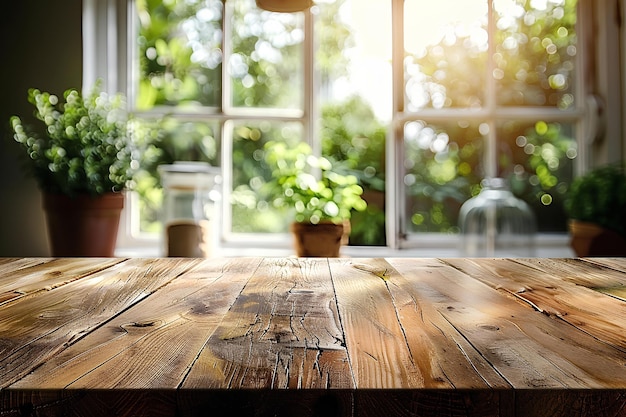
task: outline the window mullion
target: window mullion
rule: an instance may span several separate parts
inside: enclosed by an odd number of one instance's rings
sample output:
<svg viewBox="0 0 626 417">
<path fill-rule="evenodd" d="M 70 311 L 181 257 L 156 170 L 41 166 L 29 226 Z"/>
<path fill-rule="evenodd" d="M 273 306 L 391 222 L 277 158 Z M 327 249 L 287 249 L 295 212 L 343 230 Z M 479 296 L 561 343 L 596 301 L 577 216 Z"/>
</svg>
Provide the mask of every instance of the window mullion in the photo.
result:
<svg viewBox="0 0 626 417">
<path fill-rule="evenodd" d="M 489 130 L 485 138 L 487 142 L 486 151 L 484 158 L 485 170 L 484 175 L 488 178 L 496 177 L 498 171 L 497 162 L 498 158 L 497 153 L 497 127 L 495 117 L 497 109 L 496 96 L 496 81 L 493 75 L 495 67 L 494 61 L 495 47 L 495 35 L 496 29 L 493 2 L 493 0 L 487 0 L 488 36 L 488 44 L 487 61 L 485 78 L 486 82 L 486 97 L 485 97 Z"/>
<path fill-rule="evenodd" d="M 303 130 L 307 141 L 312 147 L 314 154 L 321 155 L 321 142 L 314 139 L 319 137 L 319 127 L 317 122 L 319 114 L 316 108 L 316 104 L 317 100 L 314 91 L 318 91 L 318 87 L 319 83 L 315 76 L 314 65 L 314 20 L 310 9 L 304 10 L 304 29 L 305 33 L 304 37 L 303 54 L 303 84 L 304 82 L 303 113 L 302 121 L 304 125 Z"/>
<path fill-rule="evenodd" d="M 398 203 L 406 200 L 403 184 L 404 170 L 403 121 L 404 103 L 405 99 L 404 88 L 404 0 L 392 0 L 392 76 L 393 96 L 392 100 L 393 114 L 391 126 L 387 136 L 386 145 L 386 183 L 385 187 L 386 201 L 386 237 L 387 245 L 394 249 L 399 247 L 403 239 L 402 234 L 407 220 L 404 205 Z"/>
<path fill-rule="evenodd" d="M 230 80 L 230 72 L 229 63 L 232 52 L 232 18 L 234 5 L 230 2 L 224 2 L 224 7 L 222 15 L 222 29 L 223 33 L 222 40 L 222 49 L 223 53 L 222 58 L 222 78 L 220 112 L 223 113 L 229 113 L 232 109 L 232 88 Z"/>
<path fill-rule="evenodd" d="M 222 173 L 222 188 L 221 211 L 220 209 L 221 218 L 218 223 L 217 230 L 220 243 L 225 240 L 227 234 L 232 228 L 232 211 L 230 205 L 233 182 L 233 177 L 232 172 L 233 166 L 232 157 L 233 147 L 232 122 L 225 120 L 224 115 L 232 109 L 232 90 L 230 80 L 229 62 L 232 52 L 232 23 L 233 5 L 228 2 L 224 2 L 224 7 L 222 15 L 222 29 L 223 33 L 222 40 L 222 70 L 221 77 L 222 83 L 219 114 L 223 116 L 219 124 L 220 128 L 221 150 L 220 164 Z"/>
</svg>

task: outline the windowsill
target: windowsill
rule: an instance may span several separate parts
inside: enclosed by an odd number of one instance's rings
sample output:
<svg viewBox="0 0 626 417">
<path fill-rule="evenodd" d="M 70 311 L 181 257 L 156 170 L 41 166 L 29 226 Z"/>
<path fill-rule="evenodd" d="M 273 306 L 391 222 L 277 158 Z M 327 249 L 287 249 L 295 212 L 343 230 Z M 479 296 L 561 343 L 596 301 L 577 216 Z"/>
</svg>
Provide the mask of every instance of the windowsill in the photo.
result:
<svg viewBox="0 0 626 417">
<path fill-rule="evenodd" d="M 431 258 L 450 258 L 461 257 L 459 250 L 450 244 L 448 239 L 437 242 L 430 241 L 429 247 L 414 247 L 397 249 L 377 246 L 344 246 L 341 252 L 342 256 L 359 258 L 372 257 L 408 257 Z M 252 257 L 256 256 L 269 257 L 286 257 L 295 256 L 292 247 L 250 245 L 239 244 L 230 246 L 219 247 L 215 249 L 214 256 L 233 257 Z M 571 258 L 576 256 L 569 245 L 569 237 L 565 235 L 539 235 L 536 240 L 542 244 L 536 248 L 536 257 L 549 258 Z M 164 256 L 157 243 L 150 245 L 118 247 L 116 251 L 116 256 L 125 257 L 155 257 Z"/>
</svg>

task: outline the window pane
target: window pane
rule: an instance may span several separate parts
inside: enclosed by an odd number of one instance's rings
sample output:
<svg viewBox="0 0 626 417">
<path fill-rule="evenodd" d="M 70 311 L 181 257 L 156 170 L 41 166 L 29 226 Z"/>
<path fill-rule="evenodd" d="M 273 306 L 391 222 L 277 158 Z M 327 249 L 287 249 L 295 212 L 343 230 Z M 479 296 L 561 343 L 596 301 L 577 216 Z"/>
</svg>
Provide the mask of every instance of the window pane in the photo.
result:
<svg viewBox="0 0 626 417">
<path fill-rule="evenodd" d="M 231 231 L 235 233 L 251 233 L 286 232 L 293 216 L 272 206 L 272 199 L 265 185 L 271 178 L 272 173 L 265 162 L 265 144 L 270 141 L 284 142 L 289 147 L 293 147 L 303 139 L 303 129 L 300 123 L 267 122 L 243 122 L 239 121 L 227 124 L 232 131 L 233 144 L 232 159 L 232 224 Z"/>
<path fill-rule="evenodd" d="M 407 111 L 415 111 L 427 108 L 469 107 L 474 108 L 483 106 L 485 101 L 485 81 L 488 44 L 487 21 L 487 0 L 442 0 L 435 2 L 419 0 L 405 0 L 404 5 L 405 91 Z"/>
<path fill-rule="evenodd" d="M 408 226 L 408 232 L 432 232 L 453 233 L 458 232 L 458 213 L 462 204 L 475 193 L 484 174 L 482 163 L 483 159 L 484 139 L 481 133 L 481 124 L 466 121 L 432 124 L 419 120 L 406 123 L 404 129 L 404 185 L 407 198 L 405 207 Z"/>
<path fill-rule="evenodd" d="M 139 62 L 136 107 L 143 110 L 163 105 L 184 106 L 219 106 L 221 102 L 221 72 L 222 54 L 221 45 L 223 32 L 221 27 L 223 4 L 221 0 L 207 0 L 200 2 L 192 0 L 174 0 L 166 2 L 158 0 L 137 1 L 139 31 L 138 42 Z"/>
<path fill-rule="evenodd" d="M 332 160 L 335 171 L 356 175 L 364 191 L 364 198 L 369 205 L 365 212 L 352 212 L 350 241 L 351 245 L 385 245 L 385 137 L 392 114 L 391 17 L 391 2 L 387 0 L 368 0 L 367 7 L 363 7 L 362 0 L 332 0 L 317 3 L 315 7 L 316 67 L 320 83 L 319 94 L 322 155 Z"/>
<path fill-rule="evenodd" d="M 220 152 L 218 139 L 220 132 L 219 125 L 214 122 L 189 122 L 173 119 L 167 119 L 156 122 L 145 119 L 136 121 L 135 133 L 138 138 L 151 144 L 146 151 L 142 164 L 142 168 L 137 180 L 136 190 L 139 196 L 140 212 L 140 232 L 157 233 L 161 232 L 161 205 L 163 196 L 157 168 L 161 164 L 170 164 L 176 161 L 198 161 L 207 162 L 214 166 L 220 166 L 219 158 Z"/>
<path fill-rule="evenodd" d="M 496 26 L 494 64 L 493 75 L 497 82 L 497 102 L 501 105 L 509 105 L 550 106 L 562 109 L 572 108 L 574 104 L 574 80 L 575 60 L 577 51 L 575 26 L 576 20 L 576 0 L 539 1 L 513 0 L 495 0 Z"/>
<path fill-rule="evenodd" d="M 236 107 L 262 107 L 292 109 L 301 109 L 303 105 L 303 44 L 304 34 L 303 27 L 304 17 L 303 13 L 273 13 L 256 8 L 254 0 L 239 0 L 231 2 L 233 10 L 232 29 L 232 54 L 228 62 L 232 88 L 232 105 Z"/>
<path fill-rule="evenodd" d="M 565 194 L 573 177 L 573 160 L 577 155 L 577 147 L 572 124 L 548 123 L 541 121 L 534 123 L 509 121 L 498 125 L 498 163 L 499 176 L 509 179 L 512 190 L 517 196 L 525 200 L 533 209 L 538 225 L 538 230 L 544 232 L 565 232 L 567 217 L 563 209 Z"/>
<path fill-rule="evenodd" d="M 139 0 L 139 26 L 138 109 L 178 105 L 156 130 L 146 120 L 143 128 L 152 142 L 137 189 L 142 193 L 142 231 L 158 231 L 160 195 L 156 165 L 181 160 L 201 160 L 223 168 L 229 189 L 223 193 L 232 208 L 224 217 L 225 233 L 286 233 L 292 216 L 273 207 L 265 186 L 271 175 L 264 161 L 267 141 L 280 141 L 291 147 L 304 140 L 332 161 L 336 170 L 358 176 L 369 210 L 353 214 L 351 245 L 385 245 L 385 181 L 401 181 L 406 199 L 399 210 L 404 233 L 423 232 L 456 233 L 460 205 L 480 191 L 480 181 L 493 172 L 510 180 L 513 192 L 527 201 L 537 213 L 540 231 L 565 231 L 562 199 L 572 177 L 572 158 L 576 157 L 574 119 L 558 120 L 553 113 L 535 116 L 536 106 L 573 109 L 576 49 L 575 14 L 576 0 L 442 0 L 435 3 L 422 0 L 369 0 L 364 8 L 360 0 L 323 0 L 311 8 L 314 27 L 314 71 L 305 71 L 305 13 L 273 13 L 257 9 L 254 0 Z M 404 60 L 398 63 L 404 71 L 404 114 L 393 114 L 392 7 L 404 8 Z M 385 178 L 385 142 L 393 119 L 406 121 L 405 117 L 416 119 L 405 123 L 403 137 L 397 143 L 404 165 L 398 178 Z M 281 109 L 305 110 L 305 74 L 313 74 L 313 110 L 296 123 L 290 120 L 297 112 L 276 112 Z M 221 142 L 230 146 L 223 162 L 219 159 Z"/>
</svg>

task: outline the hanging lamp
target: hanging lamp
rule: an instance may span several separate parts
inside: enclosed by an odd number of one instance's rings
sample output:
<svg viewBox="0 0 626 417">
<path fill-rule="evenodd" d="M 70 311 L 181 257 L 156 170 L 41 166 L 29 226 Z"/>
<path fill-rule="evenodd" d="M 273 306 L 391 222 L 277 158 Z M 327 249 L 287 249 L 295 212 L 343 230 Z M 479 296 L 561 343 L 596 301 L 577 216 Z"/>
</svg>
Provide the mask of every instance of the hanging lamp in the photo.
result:
<svg viewBox="0 0 626 417">
<path fill-rule="evenodd" d="M 277 12 L 290 13 L 303 11 L 309 9 L 313 4 L 313 0 L 256 0 L 256 4 L 259 8 L 270 11 Z"/>
</svg>

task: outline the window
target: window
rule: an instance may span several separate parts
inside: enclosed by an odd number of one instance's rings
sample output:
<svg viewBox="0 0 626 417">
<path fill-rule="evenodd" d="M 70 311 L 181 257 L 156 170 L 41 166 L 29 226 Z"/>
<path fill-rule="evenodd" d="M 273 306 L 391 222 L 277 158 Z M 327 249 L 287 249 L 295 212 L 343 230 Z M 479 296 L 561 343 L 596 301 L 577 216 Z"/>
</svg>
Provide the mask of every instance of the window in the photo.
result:
<svg viewBox="0 0 626 417">
<path fill-rule="evenodd" d="M 135 114 L 147 123 L 141 131 L 150 131 L 150 125 L 158 121 L 153 159 L 144 160 L 145 176 L 139 181 L 141 232 L 159 232 L 158 211 L 161 195 L 153 190 L 158 185 L 155 174 L 157 165 L 183 159 L 200 160 L 221 166 L 224 175 L 221 237 L 225 245 L 244 241 L 268 244 L 268 234 L 274 235 L 278 245 L 286 241 L 290 217 L 274 207 L 264 188 L 271 173 L 264 161 L 267 143 L 280 141 L 292 146 L 301 141 L 310 142 L 315 151 L 336 160 L 341 170 L 358 174 L 368 189 L 369 211 L 354 217 L 351 243 L 365 245 L 384 245 L 385 136 L 391 113 L 391 4 L 387 1 L 372 2 L 383 14 L 354 15 L 345 1 L 322 3 L 310 13 L 272 13 L 258 9 L 253 0 L 208 0 L 203 2 L 136 2 L 138 33 L 136 78 Z M 380 37 L 363 26 L 386 22 L 388 43 L 372 50 L 378 56 L 370 57 L 354 53 L 359 45 L 355 42 L 360 30 L 372 41 L 381 42 Z M 370 90 L 365 99 L 355 92 Z M 385 115 L 386 120 L 379 120 L 375 111 Z M 344 54 L 347 47 L 355 57 Z"/>
<path fill-rule="evenodd" d="M 399 231 L 405 243 L 418 239 L 420 232 L 458 233 L 458 213 L 462 204 L 479 191 L 481 179 L 488 177 L 506 177 L 515 194 L 531 205 L 536 215 L 540 232 L 564 232 L 566 228 L 563 200 L 574 171 L 574 161 L 578 154 L 584 90 L 579 82 L 580 53 L 577 32 L 577 2 L 568 0 L 540 1 L 495 0 L 443 1 L 425 11 L 423 2 L 406 0 L 404 4 L 403 97 L 397 104 L 397 156 L 399 201 L 406 201 Z"/>
<path fill-rule="evenodd" d="M 112 48 L 128 54 L 109 63 L 118 87 L 127 87 L 142 134 L 152 144 L 144 165 L 145 171 L 132 205 L 135 236 L 157 236 L 159 231 L 160 198 L 156 165 L 184 159 L 206 161 L 221 167 L 224 175 L 222 238 L 224 244 L 287 245 L 288 216 L 274 209 L 262 189 L 269 174 L 263 162 L 266 142 L 279 140 L 289 144 L 307 140 L 317 152 L 338 161 L 342 170 L 356 173 L 365 189 L 369 210 L 353 218 L 353 245 L 399 248 L 421 247 L 425 236 L 452 247 L 458 230 L 458 212 L 463 202 L 479 192 L 481 178 L 496 176 L 507 177 L 514 192 L 534 208 L 541 233 L 561 233 L 567 230 L 561 202 L 577 167 L 584 165 L 582 140 L 589 114 L 585 109 L 588 86 L 594 81 L 585 72 L 585 16 L 576 0 L 479 0 L 427 2 L 420 0 L 370 0 L 365 7 L 357 0 L 319 0 L 310 12 L 284 14 L 257 10 L 253 0 L 156 1 L 137 0 L 124 9 L 121 1 L 109 0 L 110 9 L 118 4 L 116 22 L 132 22 L 119 32 L 130 48 Z"/>
</svg>

